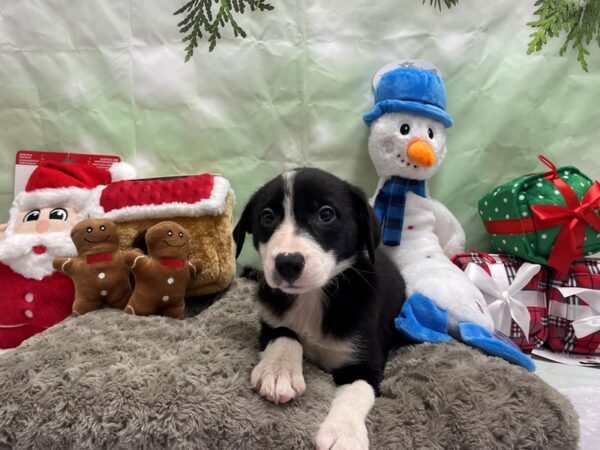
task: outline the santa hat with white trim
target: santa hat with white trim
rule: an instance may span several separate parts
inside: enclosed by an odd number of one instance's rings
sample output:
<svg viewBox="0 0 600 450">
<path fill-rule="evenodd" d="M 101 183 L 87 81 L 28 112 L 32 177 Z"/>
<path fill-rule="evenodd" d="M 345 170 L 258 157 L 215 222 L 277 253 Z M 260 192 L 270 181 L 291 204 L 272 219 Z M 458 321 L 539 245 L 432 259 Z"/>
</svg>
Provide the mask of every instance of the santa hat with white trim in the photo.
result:
<svg viewBox="0 0 600 450">
<path fill-rule="evenodd" d="M 85 164 L 50 161 L 41 163 L 32 173 L 23 192 L 18 194 L 13 202 L 9 215 L 7 233 L 11 232 L 13 228 L 16 212 L 36 209 L 58 207 L 69 207 L 74 209 L 83 217 L 90 217 L 99 206 L 91 201 L 94 191 L 102 188 L 113 181 L 135 178 L 135 170 L 131 165 L 121 162 L 113 164 L 109 169 L 101 168 Z"/>
</svg>

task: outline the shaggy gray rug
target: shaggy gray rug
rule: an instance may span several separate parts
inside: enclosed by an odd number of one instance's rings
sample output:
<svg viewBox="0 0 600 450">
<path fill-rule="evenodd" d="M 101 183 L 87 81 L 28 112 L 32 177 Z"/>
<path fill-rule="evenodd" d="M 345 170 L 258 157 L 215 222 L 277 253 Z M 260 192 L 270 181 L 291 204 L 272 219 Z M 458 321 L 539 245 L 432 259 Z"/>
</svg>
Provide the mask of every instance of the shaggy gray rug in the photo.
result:
<svg viewBox="0 0 600 450">
<path fill-rule="evenodd" d="M 249 377 L 257 358 L 258 321 L 252 303 L 254 284 L 239 279 L 221 299 L 197 316 L 181 321 L 156 317 L 135 317 L 107 309 L 69 320 L 27 341 L 18 349 L 0 355 L 0 447 L 35 448 L 123 448 L 284 449 L 312 448 L 312 439 L 326 414 L 335 390 L 330 376 L 306 361 L 305 366 L 306 394 L 289 405 L 273 405 L 249 390 Z M 521 369 L 457 343 L 437 345 L 424 344 L 401 349 L 389 360 L 381 394 L 367 420 L 372 449 L 507 449 L 576 449 L 578 437 L 577 417 L 569 402 L 553 388 Z"/>
</svg>

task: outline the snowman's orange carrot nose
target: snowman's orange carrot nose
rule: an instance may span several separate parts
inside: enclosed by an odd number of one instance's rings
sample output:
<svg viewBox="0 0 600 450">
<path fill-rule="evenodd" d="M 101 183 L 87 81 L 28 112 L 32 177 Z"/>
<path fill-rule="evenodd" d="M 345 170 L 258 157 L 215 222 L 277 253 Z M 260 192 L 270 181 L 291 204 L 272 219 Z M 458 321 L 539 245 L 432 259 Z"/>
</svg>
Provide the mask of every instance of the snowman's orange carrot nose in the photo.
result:
<svg viewBox="0 0 600 450">
<path fill-rule="evenodd" d="M 434 165 L 436 160 L 435 154 L 430 144 L 425 141 L 421 140 L 416 140 L 411 142 L 407 148 L 407 156 L 410 161 L 414 164 L 425 167 L 430 167 Z"/>
</svg>

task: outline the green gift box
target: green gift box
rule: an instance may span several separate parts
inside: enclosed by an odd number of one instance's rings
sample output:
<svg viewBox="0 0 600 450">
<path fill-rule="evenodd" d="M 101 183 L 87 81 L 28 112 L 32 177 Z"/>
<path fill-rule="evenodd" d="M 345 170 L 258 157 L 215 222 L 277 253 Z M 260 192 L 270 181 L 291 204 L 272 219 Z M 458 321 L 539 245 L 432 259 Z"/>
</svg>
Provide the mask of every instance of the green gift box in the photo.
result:
<svg viewBox="0 0 600 450">
<path fill-rule="evenodd" d="M 557 169 L 553 163 L 542 155 L 538 158 L 551 169 L 547 172 L 522 176 L 500 186 L 482 197 L 478 203 L 479 213 L 490 236 L 493 250 L 512 254 L 536 263 L 548 265 L 562 273 L 566 273 L 572 261 L 577 258 L 600 252 L 600 183 L 593 181 L 575 167 L 562 167 Z"/>
</svg>

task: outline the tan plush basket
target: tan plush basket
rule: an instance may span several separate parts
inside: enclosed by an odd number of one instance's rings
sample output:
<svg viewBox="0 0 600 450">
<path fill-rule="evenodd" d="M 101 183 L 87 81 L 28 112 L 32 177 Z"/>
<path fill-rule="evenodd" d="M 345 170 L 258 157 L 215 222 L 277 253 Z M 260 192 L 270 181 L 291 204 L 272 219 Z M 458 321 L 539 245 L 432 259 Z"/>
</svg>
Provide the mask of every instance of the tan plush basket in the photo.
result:
<svg viewBox="0 0 600 450">
<path fill-rule="evenodd" d="M 149 227 L 164 220 L 173 220 L 189 230 L 192 236 L 190 257 L 202 260 L 202 271 L 190 281 L 186 293 L 188 297 L 215 293 L 223 290 L 231 284 L 235 275 L 234 243 L 232 237 L 232 228 L 234 195 L 227 180 L 222 177 L 210 174 L 183 177 L 121 181 L 110 184 L 100 191 L 99 202 L 101 210 L 98 214 L 116 222 L 119 227 L 121 235 L 121 246 L 125 249 L 131 248 Z"/>
</svg>

